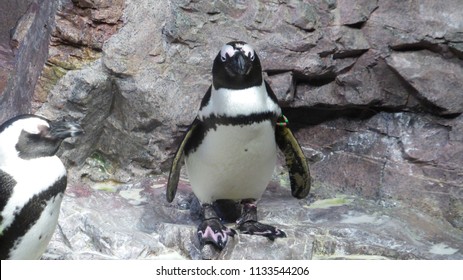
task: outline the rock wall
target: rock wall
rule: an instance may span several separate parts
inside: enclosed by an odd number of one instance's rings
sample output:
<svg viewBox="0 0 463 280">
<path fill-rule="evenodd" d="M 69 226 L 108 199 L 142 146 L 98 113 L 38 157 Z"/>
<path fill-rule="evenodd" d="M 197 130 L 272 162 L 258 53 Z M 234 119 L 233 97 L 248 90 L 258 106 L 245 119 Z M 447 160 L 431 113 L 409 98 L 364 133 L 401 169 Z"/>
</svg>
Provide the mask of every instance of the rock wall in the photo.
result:
<svg viewBox="0 0 463 280">
<path fill-rule="evenodd" d="M 35 100 L 34 107 L 40 107 L 43 102 L 46 102 L 48 94 L 57 83 L 68 71 L 81 69 L 97 59 L 101 57 L 103 43 L 113 34 L 117 31 L 121 24 L 122 11 L 124 4 L 124 0 L 108 1 L 61 0 L 59 8 L 55 16 L 56 28 L 52 30 L 47 64 L 43 70 L 42 74 L 34 94 Z"/>
<path fill-rule="evenodd" d="M 34 90 L 36 84 L 47 57 L 50 32 L 54 25 L 53 16 L 56 10 L 56 1 L 36 0 L 7 0 L 2 2 L 2 7 L 0 13 L 1 22 L 0 23 L 0 123 L 19 113 L 30 113 Z"/>
<path fill-rule="evenodd" d="M 76 165 L 78 185 L 92 185 L 111 182 L 128 186 L 140 179 L 165 175 L 180 136 L 194 117 L 202 97 L 211 82 L 211 64 L 221 45 L 228 41 L 238 39 L 251 43 L 259 53 L 264 69 L 309 160 L 314 184 L 310 202 L 346 195 L 368 200 L 381 210 L 366 207 L 374 213 L 402 205 L 400 209 L 413 208 L 419 215 L 426 215 L 457 236 L 463 229 L 463 84 L 463 5 L 460 0 L 436 1 L 317 0 L 313 1 L 186 1 L 182 0 L 160 1 L 64 1 L 58 16 L 48 66 L 61 65 L 62 73 L 51 80 L 44 75 L 36 92 L 44 104 L 37 104 L 38 113 L 55 118 L 68 115 L 81 120 L 87 133 L 75 143 L 65 145 L 62 156 L 70 166 Z M 312 244 L 318 253 L 333 254 L 336 241 L 353 255 L 359 251 L 347 248 L 351 242 L 338 240 L 359 230 L 344 232 L 338 228 Z M 394 258 L 432 258 L 437 255 L 418 254 L 406 255 L 412 251 L 404 249 L 400 254 L 376 250 L 376 254 Z M 429 242 L 436 244 L 449 238 L 441 231 Z M 149 220 L 155 223 L 169 215 L 157 211 Z M 196 256 L 191 250 L 195 246 L 183 243 L 183 255 Z M 161 234 L 168 226 L 164 225 L 144 230 Z M 179 241 L 164 241 L 165 246 L 178 246 Z M 461 248 L 462 240 L 457 238 L 452 242 Z M 186 233 L 181 229 L 175 229 L 179 236 Z M 305 251 L 299 258 L 310 258 Z M 331 216 L 325 220 L 335 222 L 335 217 Z M 224 255 L 240 258 L 232 252 Z M 315 233 L 301 231 L 308 236 Z M 370 246 L 378 248 L 378 242 Z"/>
</svg>

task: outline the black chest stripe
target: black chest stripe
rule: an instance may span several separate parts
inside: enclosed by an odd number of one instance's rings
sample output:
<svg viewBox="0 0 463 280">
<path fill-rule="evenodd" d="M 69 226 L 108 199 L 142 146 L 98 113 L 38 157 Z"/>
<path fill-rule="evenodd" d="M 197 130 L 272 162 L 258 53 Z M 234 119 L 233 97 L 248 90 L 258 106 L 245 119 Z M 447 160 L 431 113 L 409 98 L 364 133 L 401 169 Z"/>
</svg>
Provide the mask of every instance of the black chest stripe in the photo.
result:
<svg viewBox="0 0 463 280">
<path fill-rule="evenodd" d="M 206 118 L 202 121 L 195 119 L 196 126 L 189 141 L 185 145 L 185 156 L 192 152 L 196 150 L 203 140 L 208 131 L 212 129 L 216 130 L 218 125 L 226 125 L 241 126 L 250 125 L 256 123 L 260 123 L 264 121 L 270 120 L 274 126 L 278 117 L 274 112 L 267 111 L 269 112 L 257 113 L 249 115 L 239 115 L 234 117 L 220 116 L 212 115 Z"/>
<path fill-rule="evenodd" d="M 211 115 L 203 120 L 204 124 L 209 128 L 216 129 L 218 125 L 232 125 L 236 126 L 241 125 L 241 126 L 245 125 L 249 125 L 255 123 L 260 123 L 267 120 L 271 120 L 273 124 L 276 123 L 277 115 L 273 112 L 267 111 L 269 112 L 255 113 L 248 115 L 240 115 L 233 117 Z"/>
<path fill-rule="evenodd" d="M 13 179 L 13 177 L 6 173 L 2 170 L 0 168 L 0 213 L 2 212 L 7 203 L 10 198 L 13 191 L 13 189 L 17 182 Z M 0 224 L 1 224 L 3 220 L 3 216 L 1 214 L 0 216 Z"/>
<path fill-rule="evenodd" d="M 65 192 L 67 181 L 66 176 L 63 176 L 48 189 L 40 193 L 33 196 L 24 206 L 19 212 L 15 213 L 13 223 L 7 228 L 0 233 L 0 259 L 4 260 L 9 258 L 9 252 L 15 245 L 16 241 L 24 236 L 32 226 L 36 223 L 45 207 L 46 207 L 46 202 L 52 199 L 56 199 L 57 194 Z"/>
</svg>

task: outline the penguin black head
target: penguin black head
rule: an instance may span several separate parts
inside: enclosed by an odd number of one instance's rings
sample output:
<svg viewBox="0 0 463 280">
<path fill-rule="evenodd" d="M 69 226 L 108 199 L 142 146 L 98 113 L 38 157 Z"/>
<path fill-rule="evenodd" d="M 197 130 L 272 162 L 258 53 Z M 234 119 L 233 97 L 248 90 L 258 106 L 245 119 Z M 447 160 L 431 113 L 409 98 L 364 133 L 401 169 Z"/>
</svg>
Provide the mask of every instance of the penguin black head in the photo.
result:
<svg viewBox="0 0 463 280">
<path fill-rule="evenodd" d="M 213 85 L 215 89 L 223 88 L 232 89 L 243 89 L 255 86 L 259 86 L 263 83 L 262 73 L 262 69 L 258 55 L 250 45 L 242 41 L 233 41 L 224 45 L 214 60 L 212 71 L 213 77 Z"/>
<path fill-rule="evenodd" d="M 24 159 L 30 159 L 55 155 L 61 143 L 65 138 L 72 137 L 82 134 L 83 130 L 77 123 L 66 121 L 50 121 L 42 117 L 29 114 L 17 116 L 7 121 L 0 126 L 0 155 L 6 160 L 10 157 L 18 157 Z"/>
</svg>

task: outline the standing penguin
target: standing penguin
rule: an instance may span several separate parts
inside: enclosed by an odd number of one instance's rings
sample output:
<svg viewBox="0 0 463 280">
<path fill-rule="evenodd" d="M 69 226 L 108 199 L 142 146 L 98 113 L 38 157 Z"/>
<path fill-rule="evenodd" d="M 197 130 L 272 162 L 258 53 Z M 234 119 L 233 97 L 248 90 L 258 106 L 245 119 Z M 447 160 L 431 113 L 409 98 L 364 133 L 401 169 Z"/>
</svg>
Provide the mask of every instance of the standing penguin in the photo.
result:
<svg viewBox="0 0 463 280">
<path fill-rule="evenodd" d="M 202 100 L 198 114 L 186 133 L 174 157 L 167 186 L 167 201 L 172 202 L 176 193 L 182 161 L 184 157 L 192 189 L 202 206 L 203 219 L 198 228 L 198 237 L 201 244 L 210 243 L 220 249 L 224 248 L 229 236 L 233 237 L 236 232 L 223 225 L 213 206 L 215 202 L 237 202 L 241 204 L 241 213 L 236 223 L 241 233 L 261 235 L 273 239 L 286 236 L 284 232 L 270 225 L 263 224 L 257 221 L 257 212 L 256 201 L 260 199 L 270 181 L 276 165 L 277 155 L 277 146 L 281 149 L 285 156 L 290 178 L 292 195 L 297 198 L 305 198 L 310 190 L 310 174 L 303 152 L 290 130 L 286 126 L 286 119 L 282 114 L 276 97 L 268 84 L 263 78 L 262 69 L 258 55 L 250 45 L 241 41 L 233 41 L 224 45 L 214 60 L 212 71 L 213 82 Z"/>
<path fill-rule="evenodd" d="M 66 171 L 65 167 L 59 158 L 55 155 L 63 139 L 81 134 L 83 130 L 76 123 L 61 121 L 51 122 L 44 118 L 38 116 L 25 114 L 15 117 L 7 121 L 0 126 L 0 259 L 39 259 L 45 250 L 56 227 L 61 203 L 67 182 Z"/>
</svg>

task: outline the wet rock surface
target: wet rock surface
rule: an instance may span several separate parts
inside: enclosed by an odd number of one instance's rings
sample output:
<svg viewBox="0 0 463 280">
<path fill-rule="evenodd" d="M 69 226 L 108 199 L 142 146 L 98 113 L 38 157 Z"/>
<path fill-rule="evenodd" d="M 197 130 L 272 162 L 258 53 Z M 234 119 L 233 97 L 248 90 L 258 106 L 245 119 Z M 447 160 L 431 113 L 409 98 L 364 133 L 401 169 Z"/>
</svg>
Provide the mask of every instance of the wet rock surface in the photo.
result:
<svg viewBox="0 0 463 280">
<path fill-rule="evenodd" d="M 84 137 L 63 144 L 61 156 L 69 168 L 70 182 L 60 219 L 61 230 L 56 233 L 45 258 L 84 259 L 115 258 L 217 258 L 221 259 L 264 258 L 298 259 L 325 258 L 460 259 L 463 253 L 463 109 L 461 77 L 463 66 L 463 11 L 461 1 L 363 1 L 178 1 L 77 1 L 62 0 L 59 6 L 47 64 L 35 92 L 37 113 L 53 118 L 67 117 L 80 120 L 86 131 Z M 299 202 L 290 196 L 281 165 L 258 207 L 261 219 L 286 231 L 289 237 L 272 242 L 260 237 L 238 235 L 221 254 L 211 249 L 200 250 L 195 234 L 197 219 L 185 175 L 175 202 L 169 205 L 164 198 L 166 173 L 180 137 L 195 115 L 202 97 L 210 83 L 211 63 L 223 43 L 236 39 L 247 41 L 258 51 L 264 70 L 309 161 L 313 180 L 312 196 Z"/>
<path fill-rule="evenodd" d="M 171 205 L 165 201 L 165 176 L 129 183 L 85 183 L 71 184 L 67 191 L 60 217 L 60 227 L 54 236 L 43 259 L 461 259 L 461 232 L 444 221 L 410 207 L 402 202 L 393 200 L 377 201 L 340 193 L 325 199 L 315 197 L 321 192 L 317 187 L 311 199 L 299 201 L 291 197 L 289 186 L 285 186 L 286 175 L 275 177 L 258 205 L 258 214 L 261 221 L 277 226 L 286 232 L 288 238 L 281 238 L 271 241 L 263 237 L 239 234 L 232 238 L 222 252 L 208 246 L 201 248 L 196 235 L 196 229 L 199 222 L 196 207 L 187 181 L 181 180 L 177 197 Z"/>
</svg>

